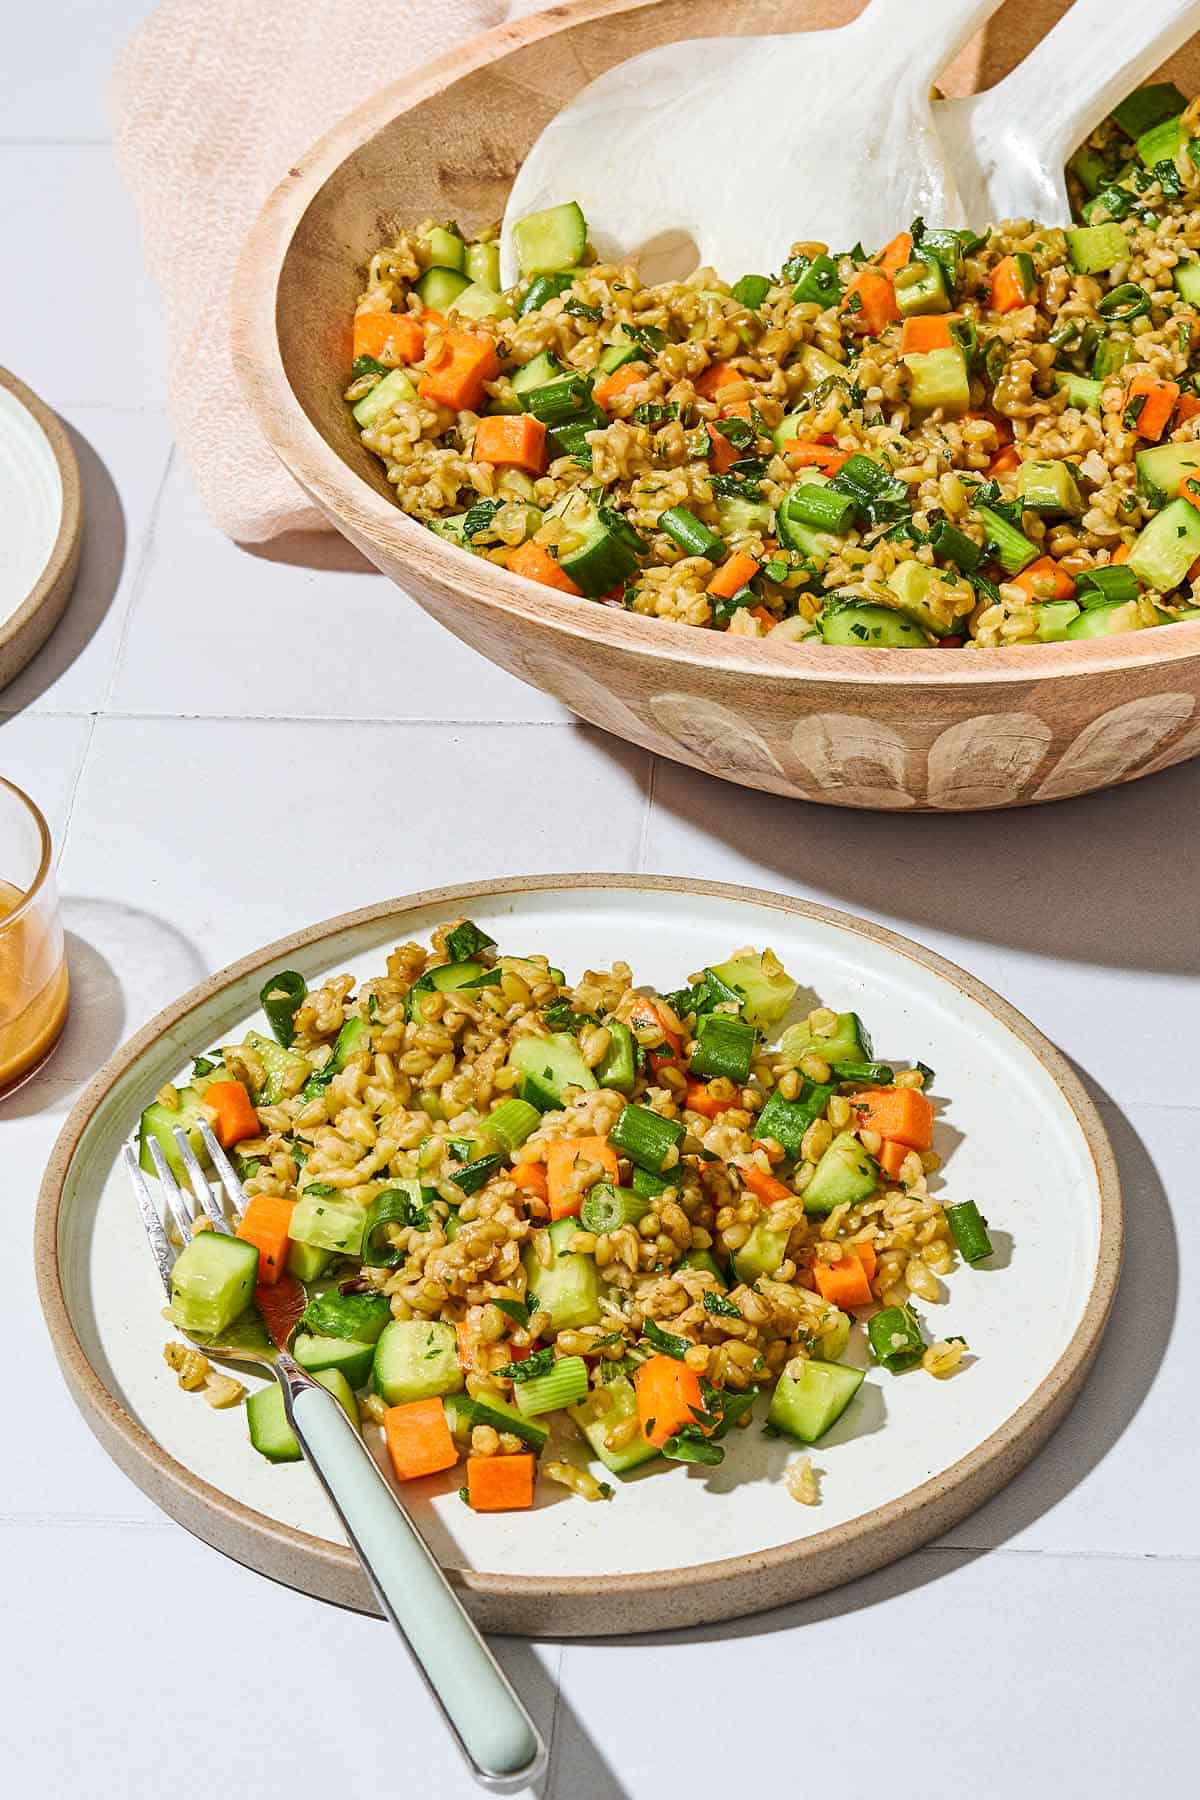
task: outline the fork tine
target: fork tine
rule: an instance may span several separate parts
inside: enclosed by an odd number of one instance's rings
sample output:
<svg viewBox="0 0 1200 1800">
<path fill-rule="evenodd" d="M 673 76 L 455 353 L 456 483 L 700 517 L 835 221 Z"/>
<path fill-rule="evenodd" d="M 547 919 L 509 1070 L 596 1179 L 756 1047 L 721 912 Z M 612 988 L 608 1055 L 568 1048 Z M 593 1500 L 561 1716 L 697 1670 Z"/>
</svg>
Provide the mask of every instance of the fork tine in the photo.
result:
<svg viewBox="0 0 1200 1800">
<path fill-rule="evenodd" d="M 168 1209 L 182 1240 L 185 1245 L 190 1242 L 192 1234 L 192 1220 L 190 1210 L 167 1162 L 165 1155 L 154 1136 L 149 1136 L 147 1141 Z"/>
<path fill-rule="evenodd" d="M 228 1234 L 230 1229 L 222 1209 L 211 1188 L 201 1168 L 186 1132 L 177 1126 L 173 1135 L 188 1173 L 191 1189 L 215 1229 Z"/>
<path fill-rule="evenodd" d="M 125 1144 L 124 1156 L 133 1186 L 135 1198 L 145 1231 L 168 1296 L 171 1292 L 171 1276 L 175 1255 L 154 1203 L 148 1184 L 131 1147 Z"/>
<path fill-rule="evenodd" d="M 203 1141 L 228 1197 L 236 1222 L 240 1220 L 247 1204 L 247 1198 L 240 1182 L 225 1152 L 207 1122 L 202 1119 L 199 1128 Z"/>
</svg>

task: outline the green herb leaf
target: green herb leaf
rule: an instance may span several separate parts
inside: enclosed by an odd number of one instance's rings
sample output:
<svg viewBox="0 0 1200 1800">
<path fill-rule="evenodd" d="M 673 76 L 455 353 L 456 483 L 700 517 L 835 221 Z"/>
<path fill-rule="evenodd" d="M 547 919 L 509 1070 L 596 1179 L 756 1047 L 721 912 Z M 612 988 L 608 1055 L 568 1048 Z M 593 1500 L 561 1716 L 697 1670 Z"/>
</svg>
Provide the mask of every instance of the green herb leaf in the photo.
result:
<svg viewBox="0 0 1200 1800">
<path fill-rule="evenodd" d="M 737 1307 L 724 1296 L 713 1290 L 706 1289 L 703 1298 L 704 1311 L 717 1316 L 732 1318 L 741 1321 L 741 1315 Z"/>
<path fill-rule="evenodd" d="M 555 1359 L 555 1353 L 552 1345 L 548 1345 L 527 1358 L 510 1363 L 494 1372 L 517 1383 L 533 1380 L 549 1372 L 553 1366 Z"/>
<path fill-rule="evenodd" d="M 642 1332 L 649 1343 L 658 1351 L 676 1360 L 683 1360 L 688 1349 L 692 1347 L 690 1340 L 664 1331 L 651 1319 L 647 1317 L 643 1322 Z"/>
</svg>

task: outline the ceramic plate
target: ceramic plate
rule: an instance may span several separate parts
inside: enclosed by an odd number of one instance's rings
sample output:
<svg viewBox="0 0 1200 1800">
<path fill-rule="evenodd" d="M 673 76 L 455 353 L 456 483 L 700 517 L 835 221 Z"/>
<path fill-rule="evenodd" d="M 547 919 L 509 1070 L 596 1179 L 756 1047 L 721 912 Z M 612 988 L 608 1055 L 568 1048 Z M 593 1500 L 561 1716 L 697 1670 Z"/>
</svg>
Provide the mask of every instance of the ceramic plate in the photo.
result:
<svg viewBox="0 0 1200 1800">
<path fill-rule="evenodd" d="M 60 421 L 24 384 L 0 368 L 0 687 L 10 680 L 36 653 L 64 610 L 78 566 L 81 528 L 80 482 L 74 452 Z"/>
<path fill-rule="evenodd" d="M 370 1592 L 306 1466 L 269 1466 L 249 1448 L 241 1410 L 218 1414 L 179 1390 L 163 1359 L 162 1294 L 116 1154 L 146 1102 L 194 1056 L 258 1023 L 257 994 L 269 969 L 295 966 L 313 983 L 328 971 L 377 972 L 388 947 L 467 912 L 510 950 L 543 949 L 571 975 L 623 956 L 639 978 L 669 990 L 699 967 L 746 943 L 772 946 L 803 986 L 801 997 L 864 1014 L 881 1057 L 921 1058 L 935 1069 L 945 1194 L 975 1200 L 992 1224 L 997 1267 L 955 1270 L 945 1304 L 921 1308 L 936 1333 L 965 1335 L 973 1360 L 950 1382 L 872 1371 L 852 1408 L 814 1451 L 822 1503 L 805 1508 L 790 1497 L 782 1473 L 797 1447 L 752 1429 L 736 1436 L 721 1468 L 659 1467 L 620 1485 L 610 1504 L 587 1504 L 548 1485 L 536 1514 L 475 1516 L 458 1500 L 453 1472 L 405 1489 L 419 1523 L 488 1628 L 554 1636 L 663 1628 L 759 1610 L 836 1584 L 901 1555 L 943 1531 L 1003 1485 L 1036 1451 L 1070 1404 L 1097 1348 L 1119 1273 L 1122 1227 L 1116 1169 L 1099 1117 L 1066 1062 L 1019 1014 L 964 973 L 903 938 L 836 912 L 759 891 L 665 878 L 582 876 L 532 878 L 439 890 L 349 914 L 278 943 L 216 976 L 161 1015 L 107 1065 L 75 1108 L 56 1147 L 41 1195 L 37 1254 L 43 1304 L 67 1379 L 97 1435 L 133 1480 L 197 1534 L 263 1572 L 323 1597 L 370 1611 Z"/>
</svg>

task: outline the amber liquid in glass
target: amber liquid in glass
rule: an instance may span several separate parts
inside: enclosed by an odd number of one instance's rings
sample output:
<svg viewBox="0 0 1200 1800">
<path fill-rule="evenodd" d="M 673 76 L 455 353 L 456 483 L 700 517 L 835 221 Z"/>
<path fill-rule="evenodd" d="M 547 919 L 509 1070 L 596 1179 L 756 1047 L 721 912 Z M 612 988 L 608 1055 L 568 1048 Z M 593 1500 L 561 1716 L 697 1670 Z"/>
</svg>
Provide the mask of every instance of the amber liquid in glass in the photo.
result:
<svg viewBox="0 0 1200 1800">
<path fill-rule="evenodd" d="M 62 1032 L 68 1007 L 68 975 L 59 926 L 40 915 L 35 904 L 16 922 L 6 925 L 6 917 L 16 911 L 24 897 L 20 889 L 0 880 L 0 1094 L 31 1072 L 50 1052 Z"/>
</svg>

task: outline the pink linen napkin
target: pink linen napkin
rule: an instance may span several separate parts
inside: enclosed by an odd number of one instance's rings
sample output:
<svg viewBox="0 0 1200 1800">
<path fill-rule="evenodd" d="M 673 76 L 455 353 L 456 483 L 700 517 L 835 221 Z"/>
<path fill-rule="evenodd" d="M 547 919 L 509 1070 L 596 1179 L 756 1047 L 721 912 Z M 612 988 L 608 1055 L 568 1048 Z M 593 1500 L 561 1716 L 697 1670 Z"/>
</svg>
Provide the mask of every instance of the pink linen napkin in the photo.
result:
<svg viewBox="0 0 1200 1800">
<path fill-rule="evenodd" d="M 361 8 L 320 0 L 164 0 L 117 57 L 112 89 L 118 164 L 142 215 L 147 264 L 165 296 L 169 349 L 169 406 L 175 433 L 208 513 L 219 528 L 238 541 L 259 542 L 296 530 L 327 529 L 324 518 L 299 490 L 252 424 L 233 373 L 229 336 L 228 298 L 240 245 L 257 212 L 290 164 L 352 107 L 405 72 L 475 34 L 539 9 L 548 0 L 375 0 L 365 38 Z"/>
</svg>

